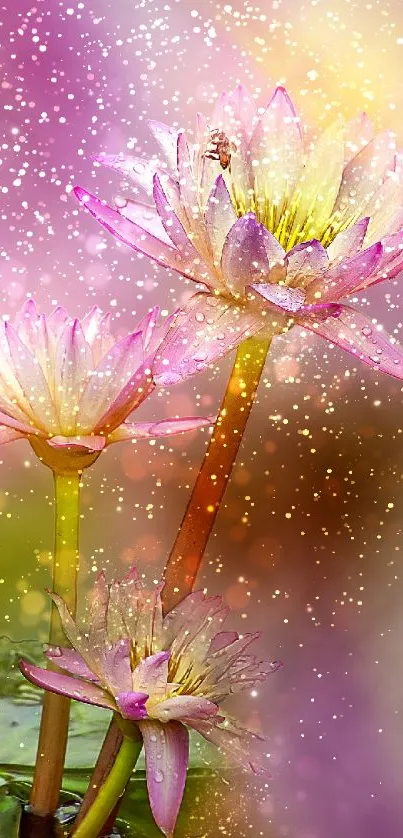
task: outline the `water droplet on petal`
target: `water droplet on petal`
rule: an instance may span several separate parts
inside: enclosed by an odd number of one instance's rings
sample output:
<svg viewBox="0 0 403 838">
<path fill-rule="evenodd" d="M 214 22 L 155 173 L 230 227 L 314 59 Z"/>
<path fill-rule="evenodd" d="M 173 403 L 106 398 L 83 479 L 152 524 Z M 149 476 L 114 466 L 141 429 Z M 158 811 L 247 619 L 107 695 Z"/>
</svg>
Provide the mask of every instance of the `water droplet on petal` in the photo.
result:
<svg viewBox="0 0 403 838">
<path fill-rule="evenodd" d="M 203 322 L 205 318 L 204 314 L 201 312 L 197 312 L 195 315 L 195 317 L 196 321 L 201 322 Z"/>
<path fill-rule="evenodd" d="M 364 336 L 365 337 L 369 337 L 372 333 L 372 329 L 369 327 L 367 326 L 362 328 L 362 333 Z"/>
<path fill-rule="evenodd" d="M 164 778 L 164 774 L 163 773 L 160 769 L 156 769 L 155 773 L 154 774 L 154 779 L 156 783 L 160 783 L 163 782 Z"/>
<path fill-rule="evenodd" d="M 157 737 L 155 735 L 151 735 L 150 738 L 150 739 L 152 742 L 156 742 L 157 741 Z"/>
<path fill-rule="evenodd" d="M 126 207 L 128 205 L 128 201 L 125 197 L 121 196 L 116 196 L 114 200 L 115 205 L 118 209 L 122 209 Z"/>
<path fill-rule="evenodd" d="M 145 169 L 145 165 L 139 162 L 135 162 L 133 165 L 133 169 L 136 173 L 140 174 L 144 173 Z"/>
</svg>

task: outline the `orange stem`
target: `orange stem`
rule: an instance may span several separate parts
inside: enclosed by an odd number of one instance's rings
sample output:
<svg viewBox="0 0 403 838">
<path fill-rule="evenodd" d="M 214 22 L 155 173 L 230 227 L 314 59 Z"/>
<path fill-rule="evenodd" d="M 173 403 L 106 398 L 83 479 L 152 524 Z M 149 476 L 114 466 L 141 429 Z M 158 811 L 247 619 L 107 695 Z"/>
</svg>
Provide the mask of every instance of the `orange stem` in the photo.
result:
<svg viewBox="0 0 403 838">
<path fill-rule="evenodd" d="M 198 570 L 226 488 L 232 471 L 255 398 L 258 386 L 270 346 L 270 339 L 249 338 L 239 346 L 217 421 L 173 547 L 165 569 L 165 587 L 162 594 L 164 613 L 168 612 L 192 590 Z"/>
</svg>

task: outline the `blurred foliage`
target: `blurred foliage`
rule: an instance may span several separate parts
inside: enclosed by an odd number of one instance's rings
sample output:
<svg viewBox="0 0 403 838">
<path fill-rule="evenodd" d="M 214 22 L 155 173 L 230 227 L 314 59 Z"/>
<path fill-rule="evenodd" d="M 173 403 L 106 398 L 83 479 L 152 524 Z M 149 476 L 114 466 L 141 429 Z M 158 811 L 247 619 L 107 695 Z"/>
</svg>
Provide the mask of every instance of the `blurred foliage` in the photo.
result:
<svg viewBox="0 0 403 838">
<path fill-rule="evenodd" d="M 5 786 L 0 789 L 0 838 L 18 838 L 21 815 L 21 805 L 19 800 L 14 796 L 8 793 L 8 787 Z"/>
</svg>

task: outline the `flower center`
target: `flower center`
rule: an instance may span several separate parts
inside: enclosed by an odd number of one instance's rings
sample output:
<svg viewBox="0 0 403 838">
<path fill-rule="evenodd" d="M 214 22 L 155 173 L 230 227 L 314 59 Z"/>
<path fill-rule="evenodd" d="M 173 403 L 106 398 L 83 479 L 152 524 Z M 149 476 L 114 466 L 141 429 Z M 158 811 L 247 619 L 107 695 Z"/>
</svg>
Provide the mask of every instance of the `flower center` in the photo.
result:
<svg viewBox="0 0 403 838">
<path fill-rule="evenodd" d="M 319 216 L 315 195 L 312 208 L 308 210 L 302 221 L 296 220 L 303 195 L 300 191 L 294 191 L 291 196 L 284 195 L 282 203 L 275 203 L 267 196 L 262 196 L 261 190 L 254 189 L 242 190 L 232 181 L 231 188 L 231 196 L 234 206 L 239 218 L 251 211 L 255 214 L 258 222 L 264 225 L 276 238 L 287 252 L 296 245 L 314 239 L 318 240 L 326 249 L 339 233 L 351 226 L 361 217 L 359 213 L 351 214 L 344 210 L 334 212 L 330 217 L 325 220 Z"/>
</svg>

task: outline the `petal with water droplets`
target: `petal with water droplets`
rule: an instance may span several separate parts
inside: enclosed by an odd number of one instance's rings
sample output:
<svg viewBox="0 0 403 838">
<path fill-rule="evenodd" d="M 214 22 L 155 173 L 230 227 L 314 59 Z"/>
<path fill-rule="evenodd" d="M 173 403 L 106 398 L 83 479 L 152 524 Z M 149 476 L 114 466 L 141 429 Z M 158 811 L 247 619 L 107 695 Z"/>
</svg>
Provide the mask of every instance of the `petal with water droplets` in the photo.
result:
<svg viewBox="0 0 403 838">
<path fill-rule="evenodd" d="M 148 720 L 138 723 L 143 737 L 145 754 L 147 785 L 151 809 L 156 823 L 167 838 L 172 838 L 183 794 L 186 778 L 189 750 L 189 736 L 187 730 L 180 722 L 174 721 L 163 724 L 157 721 Z"/>
<path fill-rule="evenodd" d="M 314 318 L 299 321 L 301 325 L 343 349 L 373 368 L 391 375 L 399 379 L 403 379 L 403 348 L 389 336 L 374 325 L 370 319 L 353 308 L 345 306 L 339 306 L 339 316 L 329 318 L 318 323 Z"/>
<path fill-rule="evenodd" d="M 25 661 L 21 661 L 20 666 L 22 673 L 29 681 L 37 686 L 75 700 L 107 708 L 116 711 L 116 705 L 112 697 L 105 691 L 96 685 L 71 676 L 64 675 L 50 670 L 46 670 L 29 663 Z"/>
<path fill-rule="evenodd" d="M 192 296 L 175 318 L 156 355 L 153 365 L 153 375 L 157 384 L 167 386 L 178 382 L 206 369 L 210 364 L 222 357 L 246 338 L 260 331 L 265 325 L 265 316 L 251 307 L 233 304 L 224 298 L 204 293 L 200 293 Z"/>
</svg>

